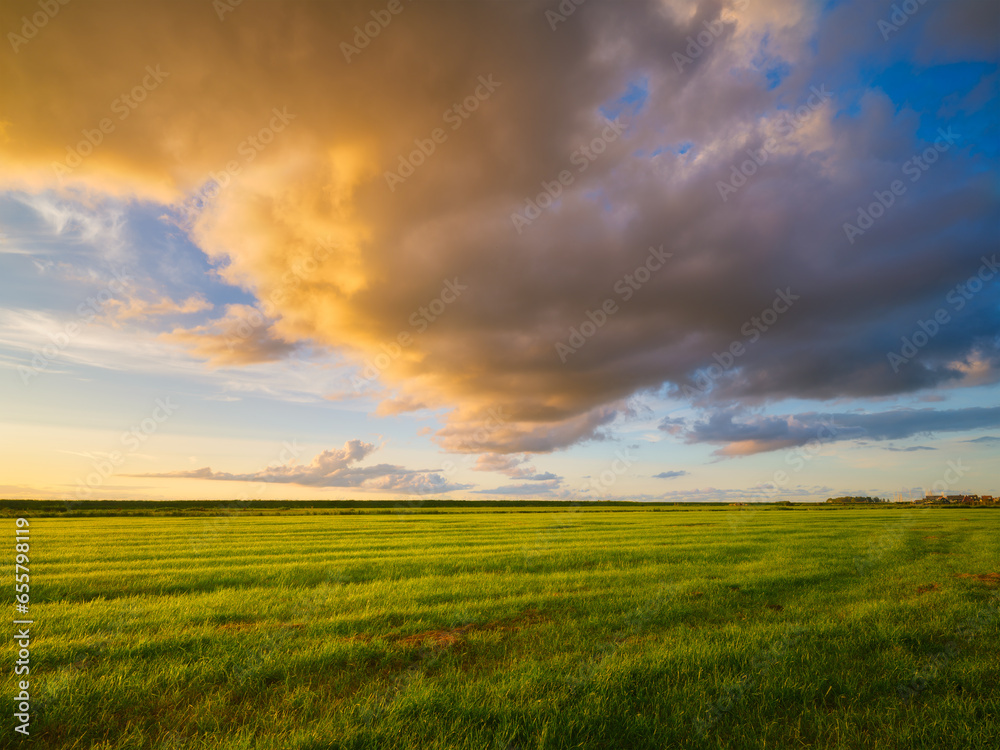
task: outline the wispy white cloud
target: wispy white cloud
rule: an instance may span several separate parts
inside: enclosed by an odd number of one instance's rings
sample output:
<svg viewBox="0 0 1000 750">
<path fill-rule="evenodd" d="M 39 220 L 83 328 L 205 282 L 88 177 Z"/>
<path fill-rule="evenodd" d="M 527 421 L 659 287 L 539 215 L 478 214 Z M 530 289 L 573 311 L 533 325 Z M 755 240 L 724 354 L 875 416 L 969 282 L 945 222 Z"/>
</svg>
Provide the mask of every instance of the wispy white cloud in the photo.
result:
<svg viewBox="0 0 1000 750">
<path fill-rule="evenodd" d="M 133 325 L 113 327 L 97 320 L 89 323 L 70 316 L 59 316 L 45 312 L 0 308 L 0 361 L 16 372 L 28 367 L 32 374 L 27 377 L 29 383 L 36 377 L 83 376 L 87 368 L 157 377 L 167 376 L 190 382 L 206 392 L 206 396 L 234 400 L 251 395 L 259 395 L 283 401 L 314 402 L 323 400 L 342 385 L 342 368 L 337 359 L 317 355 L 307 359 L 293 359 L 236 367 L 232 366 L 207 369 L 201 359 L 170 342 L 158 340 L 147 328 Z"/>
</svg>

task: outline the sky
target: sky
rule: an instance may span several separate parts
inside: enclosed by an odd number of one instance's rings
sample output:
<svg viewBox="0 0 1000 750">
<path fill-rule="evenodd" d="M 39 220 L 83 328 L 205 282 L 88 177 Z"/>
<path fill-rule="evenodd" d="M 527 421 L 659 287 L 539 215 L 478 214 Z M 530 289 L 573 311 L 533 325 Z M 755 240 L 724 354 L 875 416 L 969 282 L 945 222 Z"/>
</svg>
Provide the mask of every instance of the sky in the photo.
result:
<svg viewBox="0 0 1000 750">
<path fill-rule="evenodd" d="M 0 497 L 66 499 L 502 499 L 715 501 L 816 500 L 847 494 L 913 497 L 932 490 L 1000 495 L 1000 184 L 1000 6 L 990 0 L 622 0 L 287 2 L 212 0 L 133 3 L 7 0 L 0 13 Z"/>
</svg>

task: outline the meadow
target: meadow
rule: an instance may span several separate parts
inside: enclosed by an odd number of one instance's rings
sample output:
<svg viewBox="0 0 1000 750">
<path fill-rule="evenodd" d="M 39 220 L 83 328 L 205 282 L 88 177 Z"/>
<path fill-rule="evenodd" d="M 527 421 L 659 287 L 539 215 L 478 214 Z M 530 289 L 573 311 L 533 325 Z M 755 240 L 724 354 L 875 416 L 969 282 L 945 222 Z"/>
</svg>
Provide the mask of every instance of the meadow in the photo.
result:
<svg viewBox="0 0 1000 750">
<path fill-rule="evenodd" d="M 29 517 L 31 525 L 32 711 L 30 741 L 13 733 L 7 710 L 0 745 L 6 747 L 320 750 L 324 748 L 519 750 L 579 748 L 998 748 L 1000 739 L 1000 512 L 982 508 L 524 508 L 349 513 L 119 517 Z M 3 700 L 15 700 L 14 645 L 5 638 Z M 1 519 L 6 540 L 14 540 L 12 515 Z"/>
</svg>

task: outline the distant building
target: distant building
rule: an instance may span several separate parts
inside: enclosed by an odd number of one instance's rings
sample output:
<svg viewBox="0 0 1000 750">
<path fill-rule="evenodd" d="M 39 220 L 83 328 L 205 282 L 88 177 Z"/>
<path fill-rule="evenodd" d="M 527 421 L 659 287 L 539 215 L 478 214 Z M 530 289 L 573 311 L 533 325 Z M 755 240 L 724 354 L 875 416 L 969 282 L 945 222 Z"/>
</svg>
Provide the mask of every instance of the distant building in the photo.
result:
<svg viewBox="0 0 1000 750">
<path fill-rule="evenodd" d="M 927 493 L 922 499 L 918 499 L 916 502 L 944 504 L 955 504 L 972 505 L 995 504 L 998 500 L 997 496 L 989 495 L 963 494 L 947 494 L 939 492 Z"/>
</svg>

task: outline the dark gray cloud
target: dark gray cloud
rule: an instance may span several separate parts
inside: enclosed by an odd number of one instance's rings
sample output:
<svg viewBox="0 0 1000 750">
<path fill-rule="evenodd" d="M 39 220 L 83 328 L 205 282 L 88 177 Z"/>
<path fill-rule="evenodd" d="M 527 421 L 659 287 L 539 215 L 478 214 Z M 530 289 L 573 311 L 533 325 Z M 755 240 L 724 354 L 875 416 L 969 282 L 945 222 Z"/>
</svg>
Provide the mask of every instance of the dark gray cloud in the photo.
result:
<svg viewBox="0 0 1000 750">
<path fill-rule="evenodd" d="M 653 478 L 666 479 L 671 479 L 689 475 L 689 472 L 684 470 L 674 470 L 672 471 L 665 471 L 653 476 Z"/>
<path fill-rule="evenodd" d="M 561 481 L 562 478 L 555 474 L 551 472 L 545 472 L 532 475 L 525 478 L 531 481 L 550 481 L 554 480 Z"/>
<path fill-rule="evenodd" d="M 736 411 L 721 411 L 686 426 L 681 434 L 688 443 L 708 443 L 724 445 L 715 453 L 728 456 L 747 455 L 803 445 L 814 441 L 831 442 L 862 439 L 879 440 L 903 439 L 916 435 L 987 428 L 1000 425 L 1000 407 L 972 407 L 953 410 L 903 409 L 874 413 L 807 413 L 779 416 L 752 415 L 739 419 Z M 661 429 L 676 430 L 676 424 L 661 425 Z"/>
<path fill-rule="evenodd" d="M 889 446 L 884 449 L 886 450 L 896 452 L 907 452 L 930 451 L 937 450 L 938 449 L 930 446 L 912 446 L 903 448 L 899 448 L 894 446 Z"/>
</svg>

